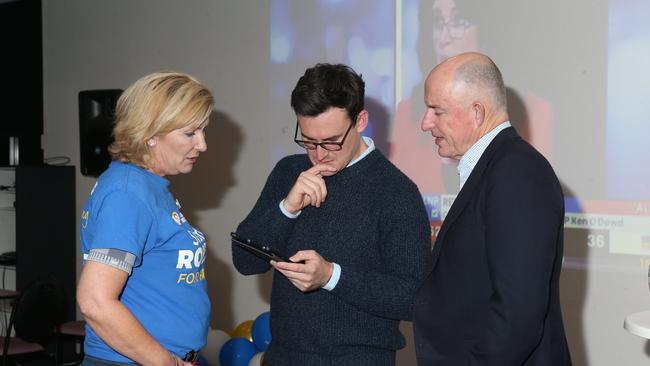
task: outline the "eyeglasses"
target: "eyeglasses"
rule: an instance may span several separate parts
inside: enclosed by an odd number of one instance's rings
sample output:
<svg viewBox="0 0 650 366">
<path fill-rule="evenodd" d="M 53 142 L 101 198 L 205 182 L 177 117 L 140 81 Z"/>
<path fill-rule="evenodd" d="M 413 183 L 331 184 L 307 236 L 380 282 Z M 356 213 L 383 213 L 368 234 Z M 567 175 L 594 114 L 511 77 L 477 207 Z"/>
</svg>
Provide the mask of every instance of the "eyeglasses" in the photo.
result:
<svg viewBox="0 0 650 366">
<path fill-rule="evenodd" d="M 436 33 L 441 34 L 446 27 L 449 37 L 453 39 L 459 39 L 463 37 L 466 29 L 470 28 L 472 24 L 468 21 L 464 19 L 457 18 L 447 21 L 441 16 L 434 16 L 433 23 L 433 31 Z"/>
<path fill-rule="evenodd" d="M 328 151 L 340 151 L 349 132 L 354 125 L 351 123 L 340 142 L 328 142 L 330 141 L 322 142 L 318 142 L 302 140 L 297 139 L 298 135 L 299 124 L 297 122 L 294 137 L 294 141 L 300 146 L 308 150 L 315 150 L 319 146 L 324 149 Z"/>
</svg>

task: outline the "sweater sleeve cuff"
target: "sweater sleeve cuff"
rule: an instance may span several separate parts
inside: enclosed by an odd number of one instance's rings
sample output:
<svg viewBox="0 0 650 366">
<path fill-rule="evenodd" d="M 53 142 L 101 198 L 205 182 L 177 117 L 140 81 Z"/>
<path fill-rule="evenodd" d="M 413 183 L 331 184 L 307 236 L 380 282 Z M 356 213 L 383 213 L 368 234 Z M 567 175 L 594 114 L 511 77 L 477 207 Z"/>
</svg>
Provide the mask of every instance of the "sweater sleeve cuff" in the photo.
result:
<svg viewBox="0 0 650 366">
<path fill-rule="evenodd" d="M 293 219 L 297 218 L 300 215 L 301 211 L 299 211 L 295 214 L 290 213 L 284 206 L 284 200 L 282 200 L 279 205 L 279 207 L 283 214 L 287 217 Z"/>
<path fill-rule="evenodd" d="M 333 290 L 336 286 L 340 278 L 341 272 L 341 267 L 337 263 L 333 263 L 333 271 L 330 279 L 322 288 L 328 291 L 329 291 Z"/>
</svg>

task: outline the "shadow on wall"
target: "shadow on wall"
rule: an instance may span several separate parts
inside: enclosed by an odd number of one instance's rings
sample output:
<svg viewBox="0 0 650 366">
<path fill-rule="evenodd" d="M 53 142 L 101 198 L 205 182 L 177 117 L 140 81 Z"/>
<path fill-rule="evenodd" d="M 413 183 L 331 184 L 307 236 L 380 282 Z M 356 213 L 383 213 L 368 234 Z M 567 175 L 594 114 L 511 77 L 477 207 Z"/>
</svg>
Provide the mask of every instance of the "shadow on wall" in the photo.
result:
<svg viewBox="0 0 650 366">
<path fill-rule="evenodd" d="M 219 111 L 214 111 L 210 117 L 210 123 L 206 129 L 207 151 L 200 155 L 196 165 L 191 173 L 178 175 L 171 177 L 173 191 L 179 198 L 184 207 L 183 213 L 192 223 L 197 219 L 194 215 L 194 211 L 217 208 L 221 205 L 221 201 L 228 189 L 235 184 L 233 169 L 234 164 L 238 158 L 243 136 L 240 129 L 228 115 Z"/>
<path fill-rule="evenodd" d="M 239 156 L 243 138 L 241 130 L 227 114 L 215 110 L 210 117 L 210 122 L 206 130 L 206 136 L 208 147 L 207 151 L 200 156 L 196 166 L 190 174 L 179 175 L 169 178 L 173 182 L 170 186 L 174 194 L 182 205 L 182 211 L 190 223 L 199 226 L 198 211 L 217 208 L 221 206 L 221 202 L 229 188 L 235 185 L 233 167 Z M 208 250 L 206 258 L 206 279 L 209 283 L 208 291 L 212 306 L 210 324 L 212 328 L 221 329 L 233 329 L 235 325 L 233 320 L 234 314 L 231 301 L 233 290 L 233 269 L 230 262 L 225 262 L 217 256 L 214 251 Z M 208 246 L 231 245 L 225 232 L 223 238 L 207 238 Z"/>
<path fill-rule="evenodd" d="M 370 98 L 365 98 L 365 108 L 369 114 L 371 132 L 366 129 L 366 132 L 362 134 L 370 136 L 367 132 L 370 132 L 376 147 L 378 149 L 386 156 L 388 155 L 390 143 L 389 142 L 389 134 L 390 116 L 385 105 L 374 99 Z"/>
<path fill-rule="evenodd" d="M 564 327 L 571 354 L 573 365 L 588 365 L 588 357 L 585 343 L 584 314 L 587 286 L 588 286 L 587 267 L 589 253 L 584 233 L 577 233 L 573 230 L 565 231 L 564 236 L 564 261 L 560 283 L 560 296 L 563 314 Z M 507 96 L 508 110 L 511 124 L 518 132 L 520 136 L 533 145 L 532 133 L 534 129 L 530 124 L 531 119 L 527 111 L 525 103 L 521 97 L 514 89 L 507 87 Z M 568 187 L 560 181 L 565 198 L 575 198 L 575 193 Z M 546 151 L 540 151 L 547 156 L 553 155 Z M 576 211 L 583 212 L 574 208 L 570 211 Z"/>
<path fill-rule="evenodd" d="M 506 87 L 508 111 L 511 125 L 515 128 L 520 136 L 525 140 L 530 142 L 531 138 L 529 124 L 530 122 L 524 101 L 516 91 L 510 87 Z"/>
<path fill-rule="evenodd" d="M 572 230 L 564 231 L 564 260 L 560 283 L 560 297 L 565 330 L 573 364 L 578 365 L 588 365 L 589 361 L 586 346 L 584 322 L 585 307 L 588 284 L 587 267 L 589 254 L 585 235 Z M 566 185 L 561 182 L 565 197 L 575 197 L 575 193 L 570 190 Z"/>
<path fill-rule="evenodd" d="M 261 274 L 257 275 L 258 287 L 259 293 L 261 298 L 265 300 L 266 304 L 270 305 L 270 301 L 273 277 L 275 270 L 271 268 L 268 272 Z"/>
</svg>

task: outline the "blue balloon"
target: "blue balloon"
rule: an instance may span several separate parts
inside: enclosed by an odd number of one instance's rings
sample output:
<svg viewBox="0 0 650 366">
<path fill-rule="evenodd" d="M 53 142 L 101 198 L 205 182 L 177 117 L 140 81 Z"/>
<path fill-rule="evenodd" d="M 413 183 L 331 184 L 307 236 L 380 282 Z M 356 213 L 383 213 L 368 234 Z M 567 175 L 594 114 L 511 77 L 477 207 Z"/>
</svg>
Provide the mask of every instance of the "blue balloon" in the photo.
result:
<svg viewBox="0 0 650 366">
<path fill-rule="evenodd" d="M 261 352 L 265 352 L 269 345 L 271 341 L 270 320 L 270 312 L 264 312 L 257 317 L 254 321 L 252 328 L 252 334 L 253 342 L 256 348 Z"/>
<path fill-rule="evenodd" d="M 234 337 L 225 342 L 221 348 L 219 355 L 219 361 L 222 366 L 247 366 L 250 360 L 258 351 L 254 345 L 247 339 L 238 337 Z"/>
</svg>

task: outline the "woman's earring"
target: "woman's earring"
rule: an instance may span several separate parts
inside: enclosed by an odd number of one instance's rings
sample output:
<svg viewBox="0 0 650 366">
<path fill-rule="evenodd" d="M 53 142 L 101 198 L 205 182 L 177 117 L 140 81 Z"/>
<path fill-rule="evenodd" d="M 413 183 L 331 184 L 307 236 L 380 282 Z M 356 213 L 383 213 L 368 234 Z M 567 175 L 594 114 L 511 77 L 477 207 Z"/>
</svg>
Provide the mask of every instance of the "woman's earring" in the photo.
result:
<svg viewBox="0 0 650 366">
<path fill-rule="evenodd" d="M 149 141 L 148 139 L 148 143 L 147 141 L 148 146 L 152 147 L 156 144 L 155 141 L 156 140 L 151 139 Z"/>
</svg>

